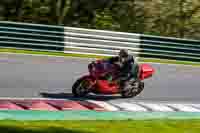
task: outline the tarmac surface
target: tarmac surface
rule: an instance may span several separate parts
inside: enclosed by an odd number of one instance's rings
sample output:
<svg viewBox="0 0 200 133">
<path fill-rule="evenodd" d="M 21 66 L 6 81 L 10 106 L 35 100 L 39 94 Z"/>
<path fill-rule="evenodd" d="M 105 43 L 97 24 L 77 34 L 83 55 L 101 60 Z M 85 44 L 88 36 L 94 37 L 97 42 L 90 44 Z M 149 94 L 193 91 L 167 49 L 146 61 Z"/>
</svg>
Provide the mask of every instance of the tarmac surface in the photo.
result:
<svg viewBox="0 0 200 133">
<path fill-rule="evenodd" d="M 60 57 L 38 56 L 15 54 L 0 54 L 0 97 L 3 98 L 7 97 L 22 98 L 33 98 L 40 97 L 62 99 L 73 99 L 71 92 L 71 88 L 76 79 L 82 75 L 87 73 L 87 65 L 90 61 L 95 59 L 76 58 L 68 57 Z M 96 96 L 92 95 L 87 97 L 87 99 L 108 101 L 112 103 L 125 102 L 145 101 L 164 102 L 171 101 L 194 102 L 200 102 L 200 67 L 196 67 L 176 65 L 156 64 L 150 64 L 155 68 L 156 72 L 151 79 L 145 79 L 145 89 L 141 94 L 134 98 L 123 99 L 119 96 Z"/>
</svg>

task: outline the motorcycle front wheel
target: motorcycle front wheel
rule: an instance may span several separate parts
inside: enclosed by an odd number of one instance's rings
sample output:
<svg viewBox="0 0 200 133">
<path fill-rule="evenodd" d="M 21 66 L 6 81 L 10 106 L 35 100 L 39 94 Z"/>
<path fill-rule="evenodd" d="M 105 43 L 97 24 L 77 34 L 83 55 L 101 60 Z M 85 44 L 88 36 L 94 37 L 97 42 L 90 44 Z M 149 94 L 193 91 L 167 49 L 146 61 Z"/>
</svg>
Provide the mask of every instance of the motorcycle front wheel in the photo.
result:
<svg viewBox="0 0 200 133">
<path fill-rule="evenodd" d="M 128 87 L 130 88 L 124 90 L 124 91 L 121 92 L 121 96 L 124 98 L 131 98 L 136 96 L 142 92 L 144 88 L 144 82 L 138 81 L 137 80 L 137 85 L 138 83 L 137 87 L 133 85 L 134 86 L 129 85 L 132 87 Z"/>
<path fill-rule="evenodd" d="M 72 92 L 75 97 L 82 97 L 86 96 L 89 92 L 89 88 L 88 87 L 90 84 L 89 80 L 85 78 L 81 78 L 79 79 L 73 84 L 72 88 Z"/>
</svg>

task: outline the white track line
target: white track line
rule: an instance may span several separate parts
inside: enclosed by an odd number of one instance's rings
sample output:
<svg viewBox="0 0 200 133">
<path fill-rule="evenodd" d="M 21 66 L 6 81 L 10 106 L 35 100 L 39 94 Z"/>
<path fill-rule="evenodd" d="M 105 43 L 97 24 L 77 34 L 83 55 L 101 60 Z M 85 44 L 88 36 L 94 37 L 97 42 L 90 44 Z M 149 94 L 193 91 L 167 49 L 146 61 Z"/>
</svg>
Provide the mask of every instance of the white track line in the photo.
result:
<svg viewBox="0 0 200 133">
<path fill-rule="evenodd" d="M 200 112 L 200 109 L 195 108 L 187 104 L 167 104 L 167 105 L 176 109 L 179 111 L 188 112 Z"/>
<path fill-rule="evenodd" d="M 129 111 L 138 112 L 142 112 L 149 111 L 147 109 L 143 107 L 133 103 L 123 103 L 117 104 L 119 103 L 113 103 L 114 105 L 120 108 L 124 111 Z"/>
<path fill-rule="evenodd" d="M 170 112 L 175 111 L 173 109 L 169 107 L 162 104 L 158 104 L 148 103 L 138 103 L 144 107 L 146 107 L 150 109 L 152 109 L 150 110 L 157 112 L 155 111 L 162 112 Z"/>
</svg>

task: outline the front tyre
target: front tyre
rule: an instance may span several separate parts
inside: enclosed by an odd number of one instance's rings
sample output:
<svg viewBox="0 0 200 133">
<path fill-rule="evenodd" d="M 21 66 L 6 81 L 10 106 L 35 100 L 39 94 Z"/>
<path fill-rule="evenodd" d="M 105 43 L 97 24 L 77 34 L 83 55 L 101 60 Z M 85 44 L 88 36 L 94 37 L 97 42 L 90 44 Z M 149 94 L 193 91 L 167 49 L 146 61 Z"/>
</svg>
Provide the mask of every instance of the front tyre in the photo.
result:
<svg viewBox="0 0 200 133">
<path fill-rule="evenodd" d="M 76 97 L 82 97 L 86 96 L 89 92 L 89 88 L 88 87 L 90 83 L 89 80 L 83 77 L 83 78 L 78 79 L 73 85 L 72 88 L 72 92 L 75 98 Z"/>
<path fill-rule="evenodd" d="M 133 86 L 129 85 L 128 86 L 130 87 L 121 92 L 121 96 L 124 98 L 131 98 L 136 96 L 142 92 L 144 88 L 144 82 L 138 81 L 136 83 L 135 82 Z"/>
</svg>

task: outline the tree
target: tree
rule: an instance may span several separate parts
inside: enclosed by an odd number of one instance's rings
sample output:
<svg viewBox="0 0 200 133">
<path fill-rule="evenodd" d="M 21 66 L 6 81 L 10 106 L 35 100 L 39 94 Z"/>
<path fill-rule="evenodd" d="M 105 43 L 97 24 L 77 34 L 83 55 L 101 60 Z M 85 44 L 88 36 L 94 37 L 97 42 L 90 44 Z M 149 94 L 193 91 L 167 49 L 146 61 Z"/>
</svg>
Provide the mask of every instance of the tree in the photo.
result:
<svg viewBox="0 0 200 133">
<path fill-rule="evenodd" d="M 5 20 L 21 21 L 22 9 L 23 4 L 24 0 L 17 0 L 19 1 L 13 0 L 1 0 L 0 2 L 1 8 L 1 12 L 2 16 L 4 19 Z"/>
<path fill-rule="evenodd" d="M 170 36 L 184 38 L 190 37 L 190 38 L 194 35 L 194 31 L 198 29 L 199 31 L 199 28 L 195 29 L 191 27 L 192 25 L 196 27 L 200 26 L 199 23 L 199 19 L 194 19 L 199 13 L 199 9 L 200 5 L 199 1 L 193 0 L 169 0 L 167 1 L 163 0 L 159 0 L 161 1 L 156 1 L 152 3 L 148 3 L 149 7 L 144 10 L 148 10 L 148 14 L 149 18 L 148 19 L 149 26 L 148 27 L 148 34 L 152 34 L 166 36 Z M 193 31 L 191 34 L 191 30 Z"/>
<path fill-rule="evenodd" d="M 192 18 L 198 13 L 199 13 L 200 9 L 200 2 L 195 0 L 178 0 L 179 8 L 179 16 L 178 14 L 179 22 L 179 36 L 177 37 L 183 38 L 187 36 L 188 36 L 188 32 L 190 34 L 192 29 L 191 28 L 192 23 L 199 23 L 199 27 L 200 25 L 200 21 L 195 20 L 197 21 L 195 22 L 196 21 Z"/>
<path fill-rule="evenodd" d="M 71 0 L 50 0 L 49 4 L 50 8 L 50 13 L 52 21 L 54 24 L 63 25 L 64 25 L 64 21 L 68 13 L 70 6 Z"/>
<path fill-rule="evenodd" d="M 71 0 L 69 12 L 66 19 L 65 23 L 70 26 L 85 27 L 87 28 L 94 27 L 95 22 L 96 12 L 100 13 L 101 12 L 108 7 L 113 4 L 113 0 L 73 0 L 72 2 Z"/>
<path fill-rule="evenodd" d="M 145 29 L 145 23 L 146 13 L 144 9 L 144 5 L 140 3 L 144 2 L 140 0 L 126 0 L 122 1 L 120 0 L 115 2 L 111 9 L 112 11 L 112 15 L 115 21 L 119 23 L 120 25 L 120 31 L 132 32 L 143 33 Z"/>
<path fill-rule="evenodd" d="M 150 34 L 164 36 L 170 36 L 184 38 L 192 38 L 199 39 L 200 35 L 200 0 L 0 0 L 0 20 L 17 21 L 23 22 L 38 23 L 46 24 L 63 25 L 70 26 L 87 28 L 104 29 L 118 31 L 139 33 Z"/>
<path fill-rule="evenodd" d="M 115 22 L 112 16 L 112 12 L 107 8 L 108 9 L 104 9 L 104 11 L 98 10 L 96 11 L 96 15 L 94 20 L 94 24 L 92 28 L 106 30 L 115 30 L 115 31 L 120 29 L 120 26 L 118 22 L 117 24 L 116 20 Z"/>
</svg>

